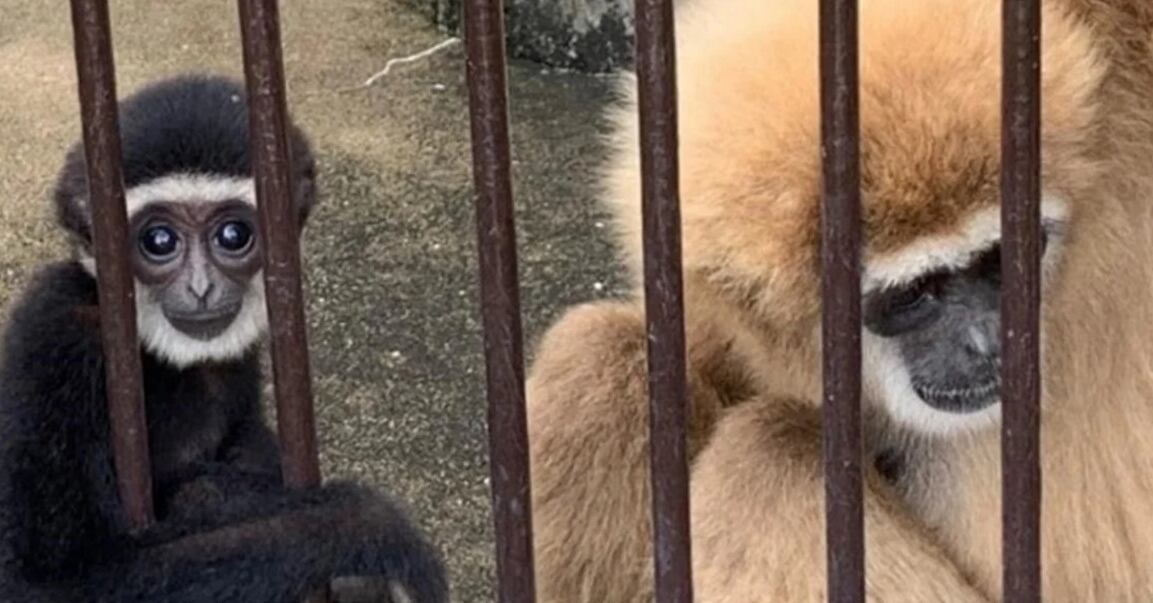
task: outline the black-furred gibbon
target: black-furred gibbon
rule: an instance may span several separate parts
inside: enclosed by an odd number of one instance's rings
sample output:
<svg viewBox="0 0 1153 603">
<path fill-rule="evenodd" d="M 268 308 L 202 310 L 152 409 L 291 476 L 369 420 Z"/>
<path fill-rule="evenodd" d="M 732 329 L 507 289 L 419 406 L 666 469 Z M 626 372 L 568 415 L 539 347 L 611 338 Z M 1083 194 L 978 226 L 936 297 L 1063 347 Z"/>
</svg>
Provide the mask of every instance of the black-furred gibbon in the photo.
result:
<svg viewBox="0 0 1153 603">
<path fill-rule="evenodd" d="M 399 585 L 417 603 L 446 602 L 448 587 L 439 552 L 391 500 L 362 486 L 339 482 L 296 492 L 282 482 L 276 438 L 262 419 L 260 344 L 267 327 L 260 241 L 250 160 L 245 92 L 240 84 L 220 77 L 193 75 L 155 82 L 120 104 L 124 172 L 143 370 L 144 389 L 157 521 L 141 531 L 130 530 L 117 496 L 106 403 L 104 358 L 91 239 L 91 214 L 83 149 L 78 144 L 67 157 L 54 192 L 59 222 L 75 243 L 76 259 L 43 266 L 12 308 L 0 348 L 0 600 L 27 603 L 202 603 L 206 602 L 289 603 L 330 584 L 355 584 L 358 600 L 390 601 L 389 589 Z M 303 131 L 289 127 L 296 199 L 302 229 L 316 200 L 314 157 Z M 337 602 L 355 593 L 335 591 Z"/>
</svg>

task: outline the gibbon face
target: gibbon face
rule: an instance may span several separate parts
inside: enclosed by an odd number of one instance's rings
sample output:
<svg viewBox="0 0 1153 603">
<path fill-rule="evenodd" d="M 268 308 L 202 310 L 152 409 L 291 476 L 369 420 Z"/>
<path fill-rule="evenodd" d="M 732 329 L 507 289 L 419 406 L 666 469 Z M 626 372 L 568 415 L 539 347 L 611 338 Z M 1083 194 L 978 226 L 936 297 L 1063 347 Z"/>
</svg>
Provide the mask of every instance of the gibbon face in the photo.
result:
<svg viewBox="0 0 1153 603">
<path fill-rule="evenodd" d="M 255 212 L 242 202 L 234 201 L 199 206 L 164 203 L 153 205 L 140 212 L 133 221 L 130 229 L 138 243 L 132 256 L 136 278 L 150 290 L 151 298 L 170 325 L 182 334 L 201 341 L 209 341 L 219 336 L 232 325 L 243 306 L 247 289 L 260 267 L 259 248 L 257 244 Z"/>
<path fill-rule="evenodd" d="M 1000 274 L 999 245 L 976 255 L 972 264 L 959 270 L 942 270 L 926 274 L 906 285 L 873 292 L 865 299 L 864 324 L 873 334 L 892 341 L 908 374 L 911 388 L 922 401 L 938 411 L 964 413 L 982 410 L 998 401 L 1000 352 L 998 343 Z"/>
<path fill-rule="evenodd" d="M 881 402 L 893 418 L 927 432 L 941 432 L 993 424 L 999 413 L 1001 356 L 1000 293 L 1002 289 L 998 207 L 985 210 L 971 232 L 979 234 L 981 225 L 989 235 L 964 241 L 925 241 L 937 254 L 915 247 L 900 258 L 911 265 L 902 265 L 893 261 L 866 267 L 866 285 L 862 300 L 863 336 L 865 380 L 873 398 Z M 1064 204 L 1049 198 L 1042 205 L 1042 288 L 1050 281 L 1067 225 Z M 887 279 L 880 276 L 885 270 L 892 271 Z M 925 262 L 936 254 L 938 262 Z"/>
<path fill-rule="evenodd" d="M 144 349 L 180 369 L 205 362 L 236 360 L 251 351 L 267 330 L 261 248 L 249 148 L 247 103 L 243 83 L 219 76 L 191 75 L 153 83 L 120 102 L 123 177 L 130 232 L 129 237 L 136 288 L 138 333 Z M 84 149 L 78 142 L 69 152 L 59 174 L 54 195 L 59 225 L 71 236 L 81 264 L 95 277 L 96 267 L 92 254 L 92 225 Z M 298 221 L 293 235 L 299 237 L 317 201 L 316 161 L 305 133 L 290 122 L 287 130 Z"/>
<path fill-rule="evenodd" d="M 176 366 L 239 358 L 258 342 L 268 328 L 253 179 L 233 177 L 173 175 L 128 190 L 127 195 L 132 240 L 136 241 L 132 258 L 136 280 L 139 332 L 146 347 Z"/>
<path fill-rule="evenodd" d="M 126 190 L 133 268 L 136 284 L 138 332 L 145 348 L 177 367 L 239 358 L 260 341 L 267 329 L 261 250 L 252 178 L 217 175 L 175 174 L 161 177 Z M 95 274 L 95 261 L 89 256 L 82 261 L 90 273 Z"/>
<path fill-rule="evenodd" d="M 993 424 L 999 413 L 999 325 L 1001 3 L 991 0 L 877 0 L 861 5 L 860 67 L 863 331 L 865 397 L 901 423 L 930 434 Z M 688 2 L 678 13 L 678 81 L 681 166 L 682 237 L 686 283 L 712 288 L 749 326 L 765 332 L 767 342 L 810 341 L 795 353 L 811 359 L 805 384 L 819 384 L 821 197 L 818 13 L 817 0 L 783 0 L 768 6 L 743 3 L 741 11 L 711 12 Z M 1074 228 L 1078 200 L 1089 196 L 1100 169 L 1096 153 L 1097 89 L 1106 69 L 1087 29 L 1050 4 L 1044 6 L 1042 43 L 1042 210 L 1046 241 L 1042 287 L 1050 287 L 1060 275 L 1058 250 Z M 638 283 L 642 272 L 639 158 L 633 86 L 624 87 L 626 101 L 615 114 L 617 152 L 605 179 L 620 238 Z M 1047 301 L 1043 321 L 1060 320 Z"/>
<path fill-rule="evenodd" d="M 909 375 L 911 387 L 924 403 L 939 411 L 961 413 L 982 410 L 998 400 L 1000 353 L 998 342 L 1000 271 L 998 246 L 978 254 L 971 265 L 957 271 L 943 270 L 927 274 L 904 286 L 873 292 L 865 301 L 864 324 L 873 334 L 892 340 Z"/>
</svg>

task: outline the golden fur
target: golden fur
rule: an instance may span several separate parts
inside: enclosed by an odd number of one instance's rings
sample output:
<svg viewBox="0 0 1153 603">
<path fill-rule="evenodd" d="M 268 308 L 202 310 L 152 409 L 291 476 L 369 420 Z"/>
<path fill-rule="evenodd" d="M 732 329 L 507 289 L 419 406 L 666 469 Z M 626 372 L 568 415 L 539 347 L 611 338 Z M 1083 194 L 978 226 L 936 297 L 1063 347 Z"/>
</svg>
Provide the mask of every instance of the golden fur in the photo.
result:
<svg viewBox="0 0 1153 603">
<path fill-rule="evenodd" d="M 819 140 L 816 0 L 700 0 L 677 8 L 683 235 L 691 412 L 693 558 L 697 600 L 707 602 L 822 601 L 825 569 L 819 409 Z M 1043 189 L 1047 199 L 1066 207 L 1069 224 L 1043 292 L 1043 530 L 1045 601 L 1153 601 L 1153 334 L 1153 261 L 1153 55 L 1153 3 L 1146 0 L 1045 0 L 1043 38 Z M 860 6 L 862 170 L 866 276 L 888 265 L 891 281 L 966 251 L 975 218 L 997 236 L 1000 111 L 1000 0 L 865 0 Z M 528 387 L 539 596 L 544 603 L 650 601 L 652 577 L 643 304 L 633 299 L 584 305 L 569 311 L 540 340 Z M 868 449 L 898 446 L 909 462 L 905 476 L 891 485 L 870 469 L 867 482 L 868 591 L 874 601 L 998 601 L 1000 584 L 999 430 L 989 426 L 934 435 L 893 419 L 875 385 L 866 385 Z M 604 183 L 640 299 L 640 199 L 635 107 L 628 87 L 625 102 L 615 110 L 617 147 Z"/>
</svg>

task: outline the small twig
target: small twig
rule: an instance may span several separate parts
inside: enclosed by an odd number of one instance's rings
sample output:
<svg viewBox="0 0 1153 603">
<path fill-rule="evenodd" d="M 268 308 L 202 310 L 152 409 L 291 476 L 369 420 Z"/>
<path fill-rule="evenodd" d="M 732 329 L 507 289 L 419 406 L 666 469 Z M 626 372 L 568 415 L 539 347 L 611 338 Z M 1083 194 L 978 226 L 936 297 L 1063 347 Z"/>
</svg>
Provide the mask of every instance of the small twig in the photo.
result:
<svg viewBox="0 0 1153 603">
<path fill-rule="evenodd" d="M 374 74 L 366 80 L 360 85 L 341 90 L 341 92 L 348 92 L 360 90 L 370 87 L 382 78 L 388 75 L 393 67 L 397 65 L 415 62 L 460 42 L 459 38 L 452 37 L 424 50 L 414 54 L 402 57 L 394 58 L 387 61 L 383 69 Z"/>
</svg>

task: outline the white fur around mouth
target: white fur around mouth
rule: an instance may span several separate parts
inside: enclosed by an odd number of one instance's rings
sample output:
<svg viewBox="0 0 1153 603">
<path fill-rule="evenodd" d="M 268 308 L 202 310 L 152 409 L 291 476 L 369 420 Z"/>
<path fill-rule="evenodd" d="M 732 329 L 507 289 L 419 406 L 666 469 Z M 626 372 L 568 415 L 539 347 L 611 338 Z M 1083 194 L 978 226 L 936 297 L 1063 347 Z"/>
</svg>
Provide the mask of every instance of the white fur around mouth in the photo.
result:
<svg viewBox="0 0 1153 603">
<path fill-rule="evenodd" d="M 181 317 L 174 315 L 165 315 L 169 322 L 176 330 L 196 340 L 205 341 L 211 340 L 222 334 L 232 325 L 239 313 L 241 307 L 239 305 L 227 312 L 219 312 L 208 315 L 188 317 Z"/>
<path fill-rule="evenodd" d="M 165 316 L 159 305 L 149 298 L 147 289 L 137 281 L 138 328 L 142 344 L 148 351 L 175 367 L 184 368 L 201 363 L 228 361 L 239 359 L 263 339 L 268 327 L 265 305 L 265 294 L 262 272 L 253 277 L 252 283 L 237 314 L 223 331 L 208 340 L 201 340 L 180 331 Z"/>
<path fill-rule="evenodd" d="M 918 392 L 904 361 L 894 343 L 865 330 L 862 335 L 865 387 L 865 394 L 869 400 L 882 406 L 896 422 L 918 432 L 931 435 L 945 436 L 985 429 L 997 425 L 1000 418 L 999 398 L 993 397 L 988 404 L 967 412 L 960 412 L 935 408 L 925 400 L 933 394 L 927 391 Z M 969 388 L 939 388 L 933 391 L 941 394 L 938 401 L 948 394 L 958 397 L 980 395 L 984 391 L 989 397 L 997 392 L 992 388 L 1000 387 L 997 379 Z"/>
</svg>

